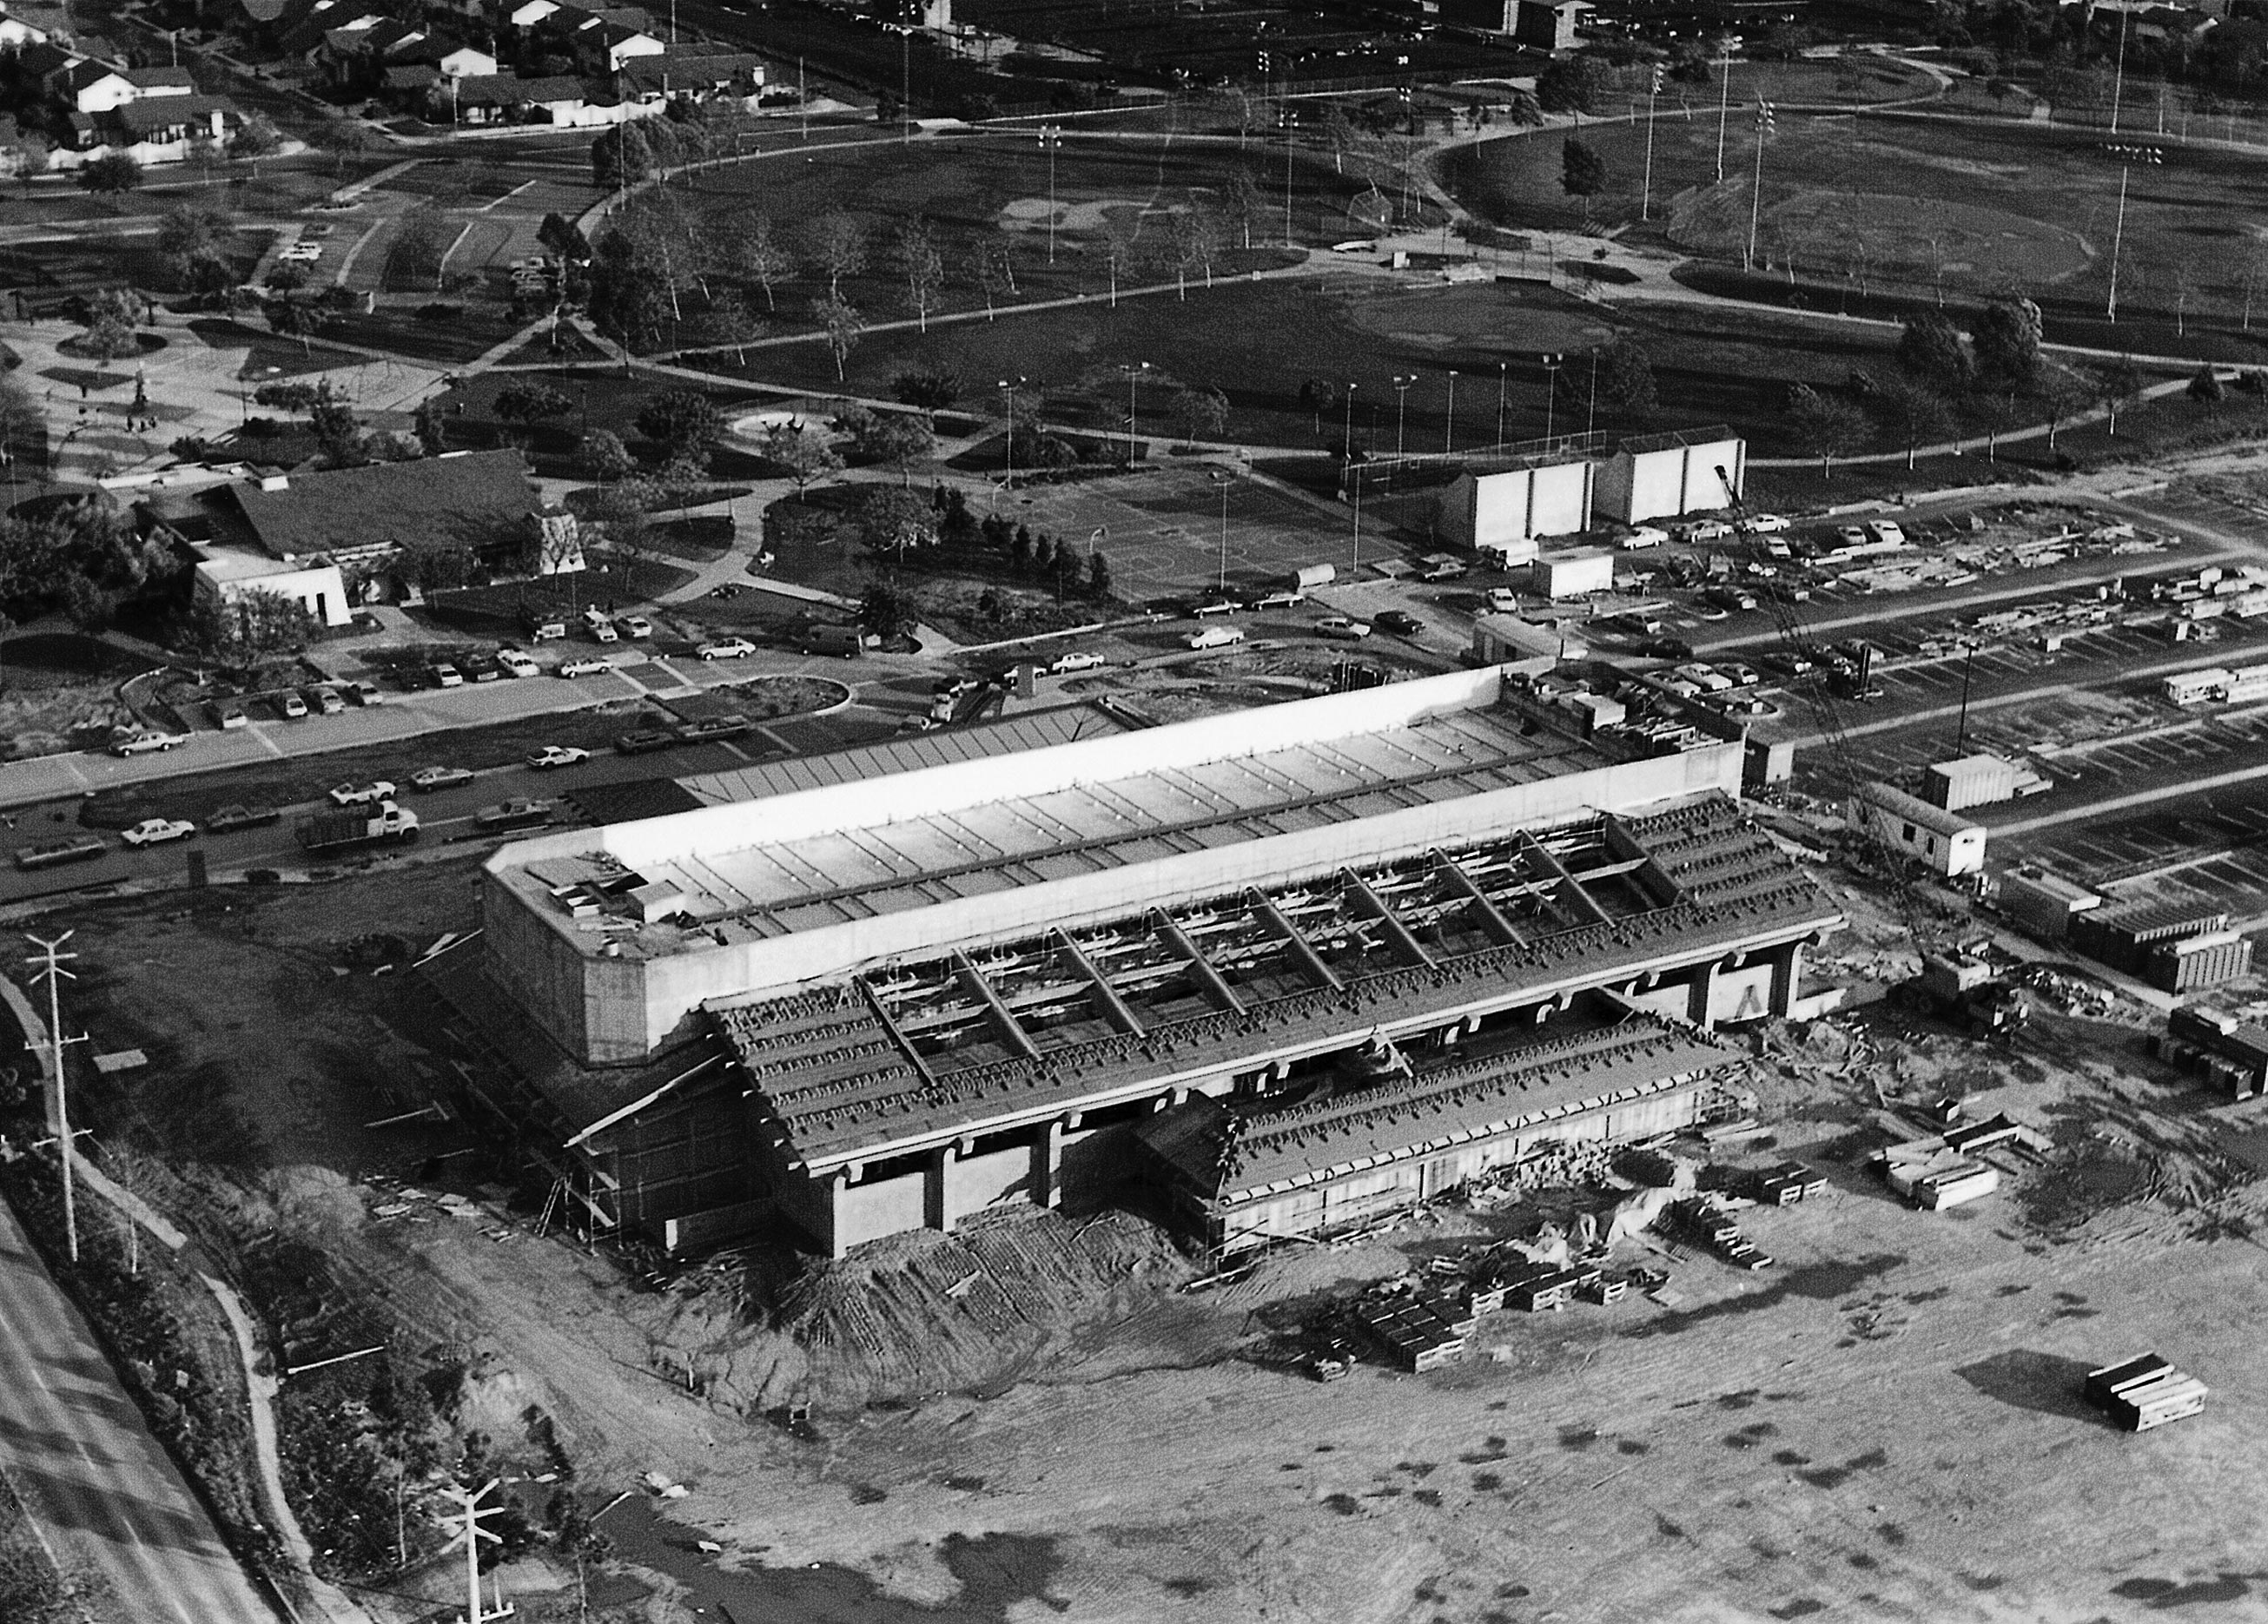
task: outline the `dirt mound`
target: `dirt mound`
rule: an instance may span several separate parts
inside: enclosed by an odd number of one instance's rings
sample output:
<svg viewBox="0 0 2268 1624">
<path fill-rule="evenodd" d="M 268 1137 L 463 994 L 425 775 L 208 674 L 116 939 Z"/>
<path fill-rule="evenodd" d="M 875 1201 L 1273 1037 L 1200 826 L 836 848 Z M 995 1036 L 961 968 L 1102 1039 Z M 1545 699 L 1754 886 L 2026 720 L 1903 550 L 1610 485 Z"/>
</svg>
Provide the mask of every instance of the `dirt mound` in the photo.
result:
<svg viewBox="0 0 2268 1624">
<path fill-rule="evenodd" d="M 808 1359 L 806 1400 L 823 1408 L 855 1406 L 967 1387 L 990 1388 L 1010 1383 L 1032 1367 L 1049 1345 L 1066 1341 L 1097 1321 L 1119 1319 L 1189 1277 L 1192 1271 L 1154 1228 L 1126 1215 L 1112 1214 L 1075 1224 L 1052 1212 L 1028 1210 L 995 1215 L 953 1233 L 918 1232 L 891 1238 L 843 1260 L 812 1265 L 784 1290 L 773 1318 Z"/>
</svg>

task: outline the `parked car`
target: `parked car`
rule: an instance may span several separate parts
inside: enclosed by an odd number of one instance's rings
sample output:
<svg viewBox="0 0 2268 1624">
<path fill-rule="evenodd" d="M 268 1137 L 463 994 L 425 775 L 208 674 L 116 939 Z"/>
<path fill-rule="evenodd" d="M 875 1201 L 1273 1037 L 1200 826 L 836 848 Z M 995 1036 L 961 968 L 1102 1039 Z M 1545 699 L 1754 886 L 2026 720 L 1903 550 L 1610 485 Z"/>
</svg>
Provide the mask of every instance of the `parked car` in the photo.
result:
<svg viewBox="0 0 2268 1624">
<path fill-rule="evenodd" d="M 615 669 L 610 661 L 596 658 L 581 658 L 563 662 L 557 669 L 557 674 L 563 678 L 576 678 L 605 673 Z"/>
<path fill-rule="evenodd" d="M 1204 650 L 1234 645 L 1245 642 L 1245 632 L 1239 627 L 1224 625 L 1213 625 L 1186 634 L 1182 640 L 1186 647 L 1192 650 Z"/>
<path fill-rule="evenodd" d="M 238 730 L 248 726 L 248 718 L 241 705 L 232 702 L 223 703 L 216 702 L 208 708 L 216 725 L 224 730 Z"/>
<path fill-rule="evenodd" d="M 1740 519 L 1737 527 L 1742 534 L 1764 534 L 1785 532 L 1792 528 L 1792 521 L 1782 516 L 1771 513 L 1755 513 Z"/>
<path fill-rule="evenodd" d="M 740 637 L 731 637 L 699 645 L 696 650 L 697 657 L 704 661 L 729 658 L 740 658 L 754 654 L 756 650 L 754 644 Z"/>
<path fill-rule="evenodd" d="M 1722 520 L 1705 518 L 1686 521 L 1683 525 L 1672 527 L 1681 532 L 1683 539 L 1690 542 L 1704 542 L 1728 539 L 1735 534 L 1734 525 Z"/>
<path fill-rule="evenodd" d="M 346 707 L 343 698 L 332 688 L 325 687 L 309 690 L 308 695 L 317 710 L 322 715 L 328 716 L 342 714 Z"/>
<path fill-rule="evenodd" d="M 662 728 L 647 728 L 632 731 L 616 738 L 614 747 L 619 754 L 635 754 L 651 753 L 670 748 L 681 742 L 675 730 Z"/>
<path fill-rule="evenodd" d="M 287 719 L 303 719 L 309 714 L 309 709 L 305 701 L 298 693 L 287 691 L 276 698 L 274 702 L 281 716 Z"/>
<path fill-rule="evenodd" d="M 122 831 L 122 838 L 129 847 L 139 848 L 193 837 L 197 830 L 191 820 L 153 818 L 145 819 Z"/>
<path fill-rule="evenodd" d="M 383 702 L 384 695 L 372 682 L 359 680 L 349 684 L 346 691 L 352 694 L 357 704 L 366 707 L 378 705 Z"/>
<path fill-rule="evenodd" d="M 500 665 L 494 658 L 481 653 L 466 657 L 461 662 L 462 673 L 475 684 L 492 682 L 501 680 L 504 673 Z"/>
<path fill-rule="evenodd" d="M 515 797 L 475 812 L 473 819 L 476 827 L 487 830 L 511 829 L 541 825 L 549 821 L 556 804 L 550 801 L 526 797 Z"/>
<path fill-rule="evenodd" d="M 1059 656 L 1046 667 L 1050 674 L 1064 674 L 1100 668 L 1108 663 L 1102 655 L 1090 651 L 1072 651 Z"/>
<path fill-rule="evenodd" d="M 647 618 L 637 614 L 629 614 L 615 618 L 615 625 L 623 636 L 640 639 L 650 638 L 653 636 L 653 626 Z"/>
<path fill-rule="evenodd" d="M 519 621 L 524 632 L 531 640 L 539 642 L 563 639 L 568 635 L 565 621 L 557 616 L 525 609 L 521 612 Z"/>
<path fill-rule="evenodd" d="M 464 680 L 462 674 L 453 664 L 439 661 L 430 669 L 434 686 L 445 689 L 462 687 Z"/>
<path fill-rule="evenodd" d="M 1241 612 L 1244 606 L 1239 600 L 1226 598 L 1215 598 L 1197 604 L 1188 612 L 1194 617 L 1203 619 L 1221 617 Z"/>
<path fill-rule="evenodd" d="M 413 788 L 420 791 L 430 792 L 457 784 L 473 782 L 475 775 L 472 771 L 462 767 L 437 765 L 418 770 L 411 775 L 409 782 Z"/>
<path fill-rule="evenodd" d="M 1792 651 L 1768 653 L 1759 657 L 1759 662 L 1765 670 L 1785 677 L 1798 677 L 1809 673 L 1814 668 L 1814 663 L 1804 655 Z"/>
<path fill-rule="evenodd" d="M 208 815 L 204 824 L 208 834 L 219 834 L 275 824 L 280 820 L 281 813 L 277 808 L 257 805 L 229 804 L 217 809 Z"/>
<path fill-rule="evenodd" d="M 1618 546 L 1624 550 L 1639 550 L 1658 547 L 1668 542 L 1671 538 L 1668 532 L 1653 525 L 1641 525 L 1633 527 L 1629 533 L 1619 539 Z"/>
<path fill-rule="evenodd" d="M 67 863 L 99 858 L 110 849 L 107 841 L 99 835 L 89 834 L 18 849 L 13 854 L 16 864 L 20 870 L 30 871 Z"/>
<path fill-rule="evenodd" d="M 1359 641 L 1368 637 L 1372 632 L 1371 623 L 1343 615 L 1326 616 L 1316 622 L 1314 628 L 1316 635 L 1325 638 L 1347 641 Z"/>
<path fill-rule="evenodd" d="M 1637 651 L 1643 656 L 1658 658 L 1684 660 L 1692 658 L 1694 650 L 1689 642 L 1676 637 L 1658 636 L 1646 638 L 1637 645 Z"/>
<path fill-rule="evenodd" d="M 506 647 L 499 650 L 495 657 L 497 665 L 505 672 L 514 678 L 526 678 L 540 675 L 541 669 L 538 662 L 530 655 L 515 648 Z"/>
<path fill-rule="evenodd" d="M 1425 623 L 1412 614 L 1396 609 L 1388 609 L 1375 614 L 1372 623 L 1379 630 L 1397 636 L 1412 636 L 1425 630 Z"/>
<path fill-rule="evenodd" d="M 582 623 L 586 632 L 595 640 L 603 643 L 610 643 L 619 640 L 619 635 L 611 618 L 593 606 L 585 610 L 582 616 Z"/>
<path fill-rule="evenodd" d="M 588 761 L 591 752 L 580 747 L 549 746 L 526 757 L 526 765 L 534 769 L 545 770 L 559 768 Z"/>
<path fill-rule="evenodd" d="M 1307 594 L 1302 590 L 1292 589 L 1268 594 L 1255 600 L 1251 606 L 1256 612 L 1294 606 L 1307 600 Z"/>
<path fill-rule="evenodd" d="M 114 754 L 125 757 L 144 753 L 166 752 L 186 741 L 188 735 L 174 735 L 151 730 L 140 730 L 114 739 L 109 747 Z"/>
<path fill-rule="evenodd" d="M 1757 606 L 1754 595 L 1742 588 L 1727 584 L 1708 588 L 1702 596 L 1709 603 L 1729 612 L 1752 611 Z"/>
<path fill-rule="evenodd" d="M 1907 538 L 1902 528 L 1896 522 L 1887 519 L 1868 521 L 1866 528 L 1871 539 L 1879 543 L 1898 547 L 1907 546 Z"/>
<path fill-rule="evenodd" d="M 360 783 L 350 782 L 334 786 L 327 794 L 330 801 L 340 807 L 379 804 L 392 798 L 396 792 L 396 787 L 392 782 L 380 780 Z"/>
<path fill-rule="evenodd" d="M 686 743 L 733 738 L 747 732 L 752 725 L 748 718 L 739 713 L 728 713 L 698 719 L 682 724 L 677 731 L 678 737 Z"/>
</svg>

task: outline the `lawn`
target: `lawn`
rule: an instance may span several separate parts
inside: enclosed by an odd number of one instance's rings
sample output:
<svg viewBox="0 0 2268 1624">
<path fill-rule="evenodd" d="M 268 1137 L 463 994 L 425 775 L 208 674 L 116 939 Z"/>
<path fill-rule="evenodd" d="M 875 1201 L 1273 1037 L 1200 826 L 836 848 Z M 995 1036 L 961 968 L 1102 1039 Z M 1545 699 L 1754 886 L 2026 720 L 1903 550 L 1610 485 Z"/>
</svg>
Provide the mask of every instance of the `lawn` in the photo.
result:
<svg viewBox="0 0 2268 1624">
<path fill-rule="evenodd" d="M 2122 170 L 2099 134 L 2017 123 L 1959 124 L 1909 115 L 1817 117 L 1783 113 L 1764 153 L 1757 254 L 1777 268 L 1793 258 L 1799 277 L 1853 287 L 1973 298 L 2015 287 L 2043 301 L 2101 310 L 2108 290 Z M 2268 207 L 2268 175 L 2251 155 L 2193 148 L 2148 136 L 2163 160 L 2128 170 L 2118 291 L 2122 308 L 2231 326 L 2242 319 L 2248 288 L 2268 308 L 2268 259 L 2245 222 Z M 1593 218 L 1712 260 L 1738 261 L 1747 243 L 1755 145 L 1752 122 L 1734 118 L 1723 182 L 1715 181 L 1715 120 L 1660 121 L 1653 153 L 1653 223 L 1638 225 L 1645 125 L 1605 125 L 1586 133 L 1610 172 L 1608 190 L 1591 200 Z M 1444 168 L 1450 189 L 1478 212 L 1511 226 L 1578 227 L 1582 210 L 1560 187 L 1561 138 L 1496 140 L 1454 154 Z"/>
</svg>

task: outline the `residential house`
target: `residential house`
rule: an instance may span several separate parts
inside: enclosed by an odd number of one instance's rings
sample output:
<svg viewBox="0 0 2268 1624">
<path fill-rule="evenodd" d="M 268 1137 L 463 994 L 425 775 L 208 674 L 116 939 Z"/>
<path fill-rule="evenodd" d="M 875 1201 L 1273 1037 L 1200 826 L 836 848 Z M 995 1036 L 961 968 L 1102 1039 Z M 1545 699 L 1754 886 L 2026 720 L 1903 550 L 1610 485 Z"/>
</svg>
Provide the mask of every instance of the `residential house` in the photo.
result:
<svg viewBox="0 0 2268 1624">
<path fill-rule="evenodd" d="M 4 4 L 0 4 L 0 50 L 19 50 L 27 46 L 47 43 L 49 36 L 45 31 L 18 18 L 8 15 Z"/>
<path fill-rule="evenodd" d="M 674 52 L 632 61 L 619 76 L 624 98 L 644 106 L 681 99 L 699 103 L 735 102 L 753 109 L 766 85 L 763 59 L 749 54 L 683 55 Z"/>
<path fill-rule="evenodd" d="M 509 75 L 472 76 L 454 83 L 458 121 L 469 125 L 519 124 L 526 123 L 572 126 L 583 121 L 588 92 L 582 79 L 563 76 L 524 80 Z"/>
</svg>

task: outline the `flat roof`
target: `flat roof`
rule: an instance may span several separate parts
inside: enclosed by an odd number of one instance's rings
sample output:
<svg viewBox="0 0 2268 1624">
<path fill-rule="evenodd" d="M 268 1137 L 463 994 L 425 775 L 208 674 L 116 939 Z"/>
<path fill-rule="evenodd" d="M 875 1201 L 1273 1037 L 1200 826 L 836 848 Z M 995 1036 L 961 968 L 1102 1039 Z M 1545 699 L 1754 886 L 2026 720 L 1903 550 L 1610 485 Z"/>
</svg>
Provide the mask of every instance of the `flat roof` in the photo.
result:
<svg viewBox="0 0 2268 1624">
<path fill-rule="evenodd" d="M 932 731 L 860 746 L 681 778 L 675 781 L 701 804 L 716 805 L 765 798 L 809 789 L 1057 745 L 1127 731 L 1126 724 L 1096 706 L 1075 704 L 1028 712 L 991 722 Z"/>
</svg>

